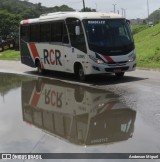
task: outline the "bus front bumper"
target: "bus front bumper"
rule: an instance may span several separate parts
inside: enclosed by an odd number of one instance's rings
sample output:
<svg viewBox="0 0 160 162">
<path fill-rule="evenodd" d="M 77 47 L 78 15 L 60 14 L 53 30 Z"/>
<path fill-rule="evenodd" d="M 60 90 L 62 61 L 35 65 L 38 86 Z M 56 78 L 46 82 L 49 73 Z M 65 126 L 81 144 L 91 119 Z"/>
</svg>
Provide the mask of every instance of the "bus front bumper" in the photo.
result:
<svg viewBox="0 0 160 162">
<path fill-rule="evenodd" d="M 136 61 L 132 61 L 134 62 L 127 62 L 127 63 L 123 65 L 119 65 L 115 64 L 116 65 L 110 65 L 110 66 L 106 64 L 101 64 L 103 65 L 97 64 L 99 65 L 95 64 L 90 67 L 91 68 L 86 69 L 86 75 L 89 74 L 97 74 L 112 73 L 125 72 L 134 71 L 136 68 Z"/>
</svg>

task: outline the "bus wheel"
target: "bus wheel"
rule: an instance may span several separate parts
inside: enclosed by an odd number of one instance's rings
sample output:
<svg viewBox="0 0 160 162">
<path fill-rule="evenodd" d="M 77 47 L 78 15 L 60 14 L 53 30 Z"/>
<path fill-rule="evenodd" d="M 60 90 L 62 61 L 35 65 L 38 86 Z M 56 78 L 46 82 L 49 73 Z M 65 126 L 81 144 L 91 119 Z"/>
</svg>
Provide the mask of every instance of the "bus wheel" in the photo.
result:
<svg viewBox="0 0 160 162">
<path fill-rule="evenodd" d="M 122 78 L 124 76 L 124 72 L 117 72 L 119 73 L 115 73 L 116 77 L 118 78 Z"/>
<path fill-rule="evenodd" d="M 83 67 L 80 65 L 78 71 L 78 77 L 80 81 L 85 81 L 86 77 L 84 73 Z"/>
<path fill-rule="evenodd" d="M 43 69 L 41 64 L 39 60 L 37 63 L 37 70 L 39 74 L 44 74 L 44 69 Z"/>
</svg>

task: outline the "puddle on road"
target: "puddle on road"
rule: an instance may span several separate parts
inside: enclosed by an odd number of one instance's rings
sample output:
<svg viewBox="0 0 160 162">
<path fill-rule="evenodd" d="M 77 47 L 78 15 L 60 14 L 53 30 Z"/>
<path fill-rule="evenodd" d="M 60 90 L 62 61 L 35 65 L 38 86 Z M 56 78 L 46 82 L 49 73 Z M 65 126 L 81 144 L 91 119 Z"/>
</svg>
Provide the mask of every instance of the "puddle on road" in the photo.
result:
<svg viewBox="0 0 160 162">
<path fill-rule="evenodd" d="M 151 152 L 159 152 L 160 148 L 156 140 L 159 135 L 159 132 L 145 125 L 141 119 L 140 115 L 137 115 L 135 111 L 131 109 L 121 102 L 120 97 L 112 92 L 74 84 L 66 83 L 59 81 L 41 78 L 37 79 L 18 75 L 4 74 L 0 74 L 0 152 L 79 152 Z M 149 149 L 145 147 L 149 145 Z"/>
<path fill-rule="evenodd" d="M 61 137 L 70 142 L 81 145 L 91 145 L 114 142 L 126 140 L 132 136 L 134 128 L 135 115 L 136 115 L 135 111 L 129 109 L 123 104 L 119 100 L 117 96 L 110 92 L 105 91 L 77 85 L 68 84 L 63 82 L 45 79 L 41 80 L 30 81 L 22 82 L 22 104 L 23 120 L 45 131 L 57 136 Z"/>
</svg>

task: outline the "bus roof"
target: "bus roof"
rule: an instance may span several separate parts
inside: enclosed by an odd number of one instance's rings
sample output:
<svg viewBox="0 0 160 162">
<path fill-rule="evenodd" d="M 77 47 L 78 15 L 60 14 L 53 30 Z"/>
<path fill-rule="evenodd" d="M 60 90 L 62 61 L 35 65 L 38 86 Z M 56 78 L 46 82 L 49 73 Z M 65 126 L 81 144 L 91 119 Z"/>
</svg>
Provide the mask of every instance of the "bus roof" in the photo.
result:
<svg viewBox="0 0 160 162">
<path fill-rule="evenodd" d="M 21 21 L 21 24 L 26 24 L 42 22 L 49 21 L 58 20 L 62 20 L 70 17 L 75 18 L 77 18 L 81 20 L 86 19 L 110 19 L 123 18 L 125 18 L 121 16 L 121 15 L 113 13 L 109 13 L 93 12 L 56 12 L 54 13 L 50 13 L 41 15 L 39 18 L 24 20 Z"/>
</svg>

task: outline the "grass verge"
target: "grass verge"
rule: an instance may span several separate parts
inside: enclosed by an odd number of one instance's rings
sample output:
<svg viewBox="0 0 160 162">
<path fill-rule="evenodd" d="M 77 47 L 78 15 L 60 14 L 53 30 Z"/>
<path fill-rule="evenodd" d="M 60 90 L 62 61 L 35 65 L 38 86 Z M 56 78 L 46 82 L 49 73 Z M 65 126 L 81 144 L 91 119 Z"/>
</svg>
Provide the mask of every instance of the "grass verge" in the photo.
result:
<svg viewBox="0 0 160 162">
<path fill-rule="evenodd" d="M 10 50 L 6 50 L 2 52 L 0 52 L 0 60 L 20 60 L 20 51 Z"/>
<path fill-rule="evenodd" d="M 136 48 L 137 56 L 137 66 L 141 67 L 152 68 L 160 68 L 160 24 L 157 24 L 157 25 L 146 29 L 134 35 L 135 44 Z"/>
</svg>

